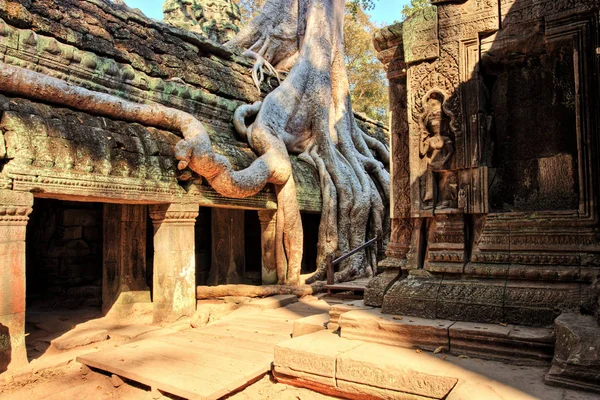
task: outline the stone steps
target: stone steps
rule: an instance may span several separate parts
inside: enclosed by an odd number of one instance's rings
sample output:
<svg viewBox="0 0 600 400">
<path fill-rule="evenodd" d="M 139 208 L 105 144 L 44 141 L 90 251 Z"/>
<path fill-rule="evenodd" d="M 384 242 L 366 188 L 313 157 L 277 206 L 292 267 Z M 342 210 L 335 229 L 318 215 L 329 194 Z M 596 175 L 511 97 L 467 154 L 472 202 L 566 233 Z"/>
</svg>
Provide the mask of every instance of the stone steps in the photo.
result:
<svg viewBox="0 0 600 400">
<path fill-rule="evenodd" d="M 546 368 L 515 366 L 492 361 L 465 359 L 447 355 L 347 339 L 330 330 L 325 330 L 280 342 L 274 349 L 273 375 L 280 382 L 307 388 L 327 394 L 350 399 L 377 399 L 430 400 L 434 399 L 471 400 L 507 400 L 560 399 L 565 394 L 561 390 L 544 386 L 542 378 Z"/>
<path fill-rule="evenodd" d="M 459 322 L 382 314 L 380 309 L 356 309 L 341 313 L 337 320 L 342 338 L 357 340 L 407 348 L 416 348 L 430 351 L 445 352 L 459 356 L 466 356 L 530 365 L 545 365 L 552 360 L 554 349 L 554 330 L 550 328 L 535 328 L 512 325 L 488 324 L 465 322 Z"/>
</svg>

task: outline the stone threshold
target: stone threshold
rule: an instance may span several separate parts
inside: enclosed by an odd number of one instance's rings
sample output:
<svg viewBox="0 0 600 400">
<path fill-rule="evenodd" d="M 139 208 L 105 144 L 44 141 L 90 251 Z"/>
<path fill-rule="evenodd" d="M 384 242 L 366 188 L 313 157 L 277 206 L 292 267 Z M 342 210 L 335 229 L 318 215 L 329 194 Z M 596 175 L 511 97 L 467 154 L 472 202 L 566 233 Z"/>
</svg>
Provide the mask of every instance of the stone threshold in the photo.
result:
<svg viewBox="0 0 600 400">
<path fill-rule="evenodd" d="M 335 306 L 329 311 L 335 315 L 337 322 L 331 326 L 335 329 L 340 328 L 340 336 L 344 338 L 400 347 L 447 353 L 458 356 L 466 356 L 525 365 L 546 365 L 551 362 L 554 352 L 555 337 L 553 328 L 538 328 L 507 324 L 495 324 L 464 322 L 382 314 L 380 309 L 370 309 L 358 303 L 340 310 Z"/>
</svg>

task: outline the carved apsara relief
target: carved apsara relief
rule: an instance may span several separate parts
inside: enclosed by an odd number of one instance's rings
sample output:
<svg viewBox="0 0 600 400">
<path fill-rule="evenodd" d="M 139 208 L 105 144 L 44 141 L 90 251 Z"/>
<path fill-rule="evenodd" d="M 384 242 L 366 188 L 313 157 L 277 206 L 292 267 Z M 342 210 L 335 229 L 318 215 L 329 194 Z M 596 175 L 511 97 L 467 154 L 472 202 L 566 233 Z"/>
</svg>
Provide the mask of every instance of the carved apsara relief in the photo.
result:
<svg viewBox="0 0 600 400">
<path fill-rule="evenodd" d="M 419 119 L 420 134 L 419 145 L 419 157 L 426 161 L 426 170 L 420 178 L 420 196 L 423 210 L 439 209 L 456 207 L 457 195 L 457 181 L 456 174 L 450 170 L 450 163 L 455 147 L 452 129 L 453 121 L 453 114 L 444 106 L 448 95 L 438 89 L 432 89 L 425 96 L 423 100 L 424 110 Z"/>
</svg>

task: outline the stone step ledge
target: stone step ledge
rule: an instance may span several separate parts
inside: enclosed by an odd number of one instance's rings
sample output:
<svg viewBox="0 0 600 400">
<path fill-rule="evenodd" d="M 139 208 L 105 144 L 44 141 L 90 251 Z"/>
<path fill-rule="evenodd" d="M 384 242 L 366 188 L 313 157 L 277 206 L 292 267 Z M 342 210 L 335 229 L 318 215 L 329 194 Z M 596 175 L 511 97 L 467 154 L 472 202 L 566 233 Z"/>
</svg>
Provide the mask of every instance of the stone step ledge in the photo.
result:
<svg viewBox="0 0 600 400">
<path fill-rule="evenodd" d="M 338 322 L 342 338 L 357 340 L 407 348 L 417 348 L 428 351 L 447 352 L 451 354 L 529 365 L 545 365 L 552 360 L 554 349 L 554 330 L 550 328 L 536 328 L 513 325 L 487 324 L 430 319 L 382 314 L 378 308 L 348 311 L 340 315 Z"/>
<path fill-rule="evenodd" d="M 410 350 L 345 339 L 330 330 L 325 330 L 285 341 L 276 346 L 274 353 L 273 373 L 277 380 L 290 384 L 345 398 L 367 399 L 372 398 L 400 398 L 409 400 L 442 399 L 446 397 L 458 382 L 458 378 L 448 375 L 444 372 L 445 362 L 433 357 L 426 358 Z"/>
</svg>

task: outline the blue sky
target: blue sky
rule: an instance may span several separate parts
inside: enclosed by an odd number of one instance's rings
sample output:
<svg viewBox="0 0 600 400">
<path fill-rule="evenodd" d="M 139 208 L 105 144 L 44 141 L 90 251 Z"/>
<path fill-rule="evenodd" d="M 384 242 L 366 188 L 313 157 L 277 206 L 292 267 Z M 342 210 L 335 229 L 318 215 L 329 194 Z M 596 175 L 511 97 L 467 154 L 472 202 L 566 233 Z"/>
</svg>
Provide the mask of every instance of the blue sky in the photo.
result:
<svg viewBox="0 0 600 400">
<path fill-rule="evenodd" d="M 373 21 L 380 25 L 388 25 L 400 19 L 400 11 L 403 5 L 407 3 L 410 0 L 375 0 L 376 6 L 374 10 L 369 11 L 372 17 Z M 163 16 L 162 13 L 162 5 L 165 0 L 124 0 L 129 7 L 138 8 L 147 16 L 156 19 L 161 20 Z"/>
</svg>

